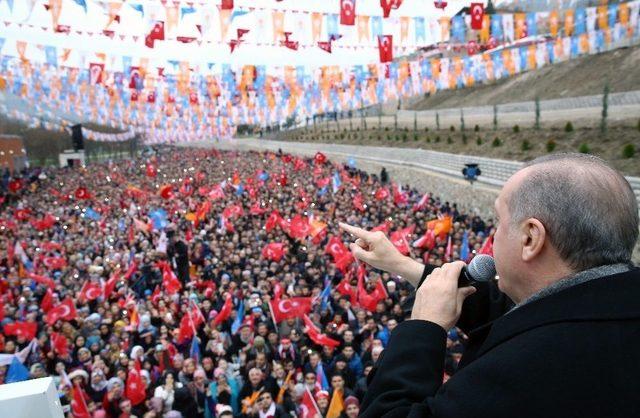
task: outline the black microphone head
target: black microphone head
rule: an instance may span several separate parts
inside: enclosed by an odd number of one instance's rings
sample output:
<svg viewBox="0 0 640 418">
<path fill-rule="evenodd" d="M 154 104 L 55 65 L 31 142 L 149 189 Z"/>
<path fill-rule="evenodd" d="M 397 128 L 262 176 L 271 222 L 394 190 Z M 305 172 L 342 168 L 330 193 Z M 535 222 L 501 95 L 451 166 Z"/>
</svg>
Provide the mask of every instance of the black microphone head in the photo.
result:
<svg viewBox="0 0 640 418">
<path fill-rule="evenodd" d="M 495 261 L 491 256 L 484 254 L 477 254 L 472 260 L 467 267 L 467 271 L 470 277 L 475 281 L 482 282 L 486 282 L 492 280 L 496 275 Z"/>
</svg>

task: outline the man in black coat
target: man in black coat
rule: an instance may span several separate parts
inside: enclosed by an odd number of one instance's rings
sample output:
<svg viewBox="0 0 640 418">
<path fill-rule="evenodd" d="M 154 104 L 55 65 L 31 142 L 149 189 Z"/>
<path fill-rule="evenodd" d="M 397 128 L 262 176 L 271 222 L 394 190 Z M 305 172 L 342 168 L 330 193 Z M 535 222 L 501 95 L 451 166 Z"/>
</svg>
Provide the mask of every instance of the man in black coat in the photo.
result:
<svg viewBox="0 0 640 418">
<path fill-rule="evenodd" d="M 506 183 L 496 201 L 496 212 L 500 223 L 494 237 L 494 252 L 499 281 L 459 289 L 457 285 L 463 262 L 450 263 L 431 271 L 413 260 L 400 257 L 384 235 L 344 225 L 344 229 L 359 238 L 350 247 L 357 258 L 375 267 L 401 275 L 418 286 L 411 319 L 397 326 L 375 369 L 370 374 L 370 384 L 361 409 L 361 418 L 394 417 L 533 417 L 640 417 L 640 405 L 637 401 L 640 378 L 640 270 L 629 263 L 638 235 L 638 207 L 633 191 L 624 177 L 595 157 L 570 154 L 560 154 L 535 160 Z M 442 383 L 446 345 L 446 331 L 456 324 L 470 336 L 456 374 L 446 384 Z"/>
</svg>

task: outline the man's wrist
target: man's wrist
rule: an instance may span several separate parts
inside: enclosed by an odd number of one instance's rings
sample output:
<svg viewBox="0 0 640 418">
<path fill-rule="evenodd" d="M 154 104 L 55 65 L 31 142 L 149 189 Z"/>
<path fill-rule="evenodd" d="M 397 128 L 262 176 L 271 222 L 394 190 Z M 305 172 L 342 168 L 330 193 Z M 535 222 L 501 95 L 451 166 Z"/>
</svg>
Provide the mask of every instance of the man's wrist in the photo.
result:
<svg viewBox="0 0 640 418">
<path fill-rule="evenodd" d="M 416 287 L 421 277 L 424 270 L 424 266 L 422 263 L 418 262 L 407 256 L 401 256 L 395 263 L 393 273 L 397 274 L 405 279 L 415 287 Z"/>
</svg>

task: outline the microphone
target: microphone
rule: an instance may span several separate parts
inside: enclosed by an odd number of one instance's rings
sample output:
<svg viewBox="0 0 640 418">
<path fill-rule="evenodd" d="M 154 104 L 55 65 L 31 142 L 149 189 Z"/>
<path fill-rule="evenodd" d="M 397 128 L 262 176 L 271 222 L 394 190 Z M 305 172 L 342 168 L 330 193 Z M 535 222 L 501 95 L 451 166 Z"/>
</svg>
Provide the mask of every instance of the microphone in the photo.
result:
<svg viewBox="0 0 640 418">
<path fill-rule="evenodd" d="M 495 260 L 491 256 L 484 254 L 477 254 L 472 260 L 469 265 L 463 268 L 460 277 L 459 275 L 458 286 L 461 287 L 467 286 L 475 282 L 487 282 L 493 279 L 496 275 Z"/>
<path fill-rule="evenodd" d="M 484 254 L 477 254 L 469 264 L 463 268 L 458 279 L 458 287 L 464 287 L 475 283 L 488 282 L 496 277 L 495 260 L 491 256 Z M 410 315 L 415 301 L 416 291 L 423 282 L 421 281 L 415 291 L 403 302 L 401 306 L 405 316 Z M 432 271 L 436 268 L 432 266 L 427 266 Z"/>
</svg>

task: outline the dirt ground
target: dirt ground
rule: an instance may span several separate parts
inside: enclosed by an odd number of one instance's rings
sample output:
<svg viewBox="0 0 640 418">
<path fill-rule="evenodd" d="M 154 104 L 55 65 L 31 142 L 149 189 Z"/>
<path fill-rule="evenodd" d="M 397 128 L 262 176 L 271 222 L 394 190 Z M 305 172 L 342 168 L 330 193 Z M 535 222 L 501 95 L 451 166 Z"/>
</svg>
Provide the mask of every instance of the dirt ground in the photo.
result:
<svg viewBox="0 0 640 418">
<path fill-rule="evenodd" d="M 490 105 L 534 100 L 537 95 L 541 100 L 602 94 L 607 80 L 612 92 L 622 92 L 640 89 L 640 45 L 591 56 L 587 56 L 562 63 L 551 65 L 490 84 L 459 90 L 441 91 L 430 97 L 417 101 L 407 107 L 411 110 L 422 110 Z"/>
<path fill-rule="evenodd" d="M 427 128 L 416 131 L 410 128 L 400 128 L 396 131 L 388 126 L 380 130 L 376 129 L 350 131 L 345 129 L 338 133 L 335 128 L 328 130 L 318 131 L 300 129 L 280 133 L 275 139 L 305 142 L 330 142 L 340 144 L 348 144 L 418 148 L 460 154 L 475 155 L 509 160 L 526 161 L 551 152 L 588 152 L 603 158 L 627 175 L 640 176 L 640 119 L 635 126 L 613 126 L 604 134 L 597 128 L 577 127 L 568 132 L 563 128 L 554 127 L 537 130 L 530 128 L 514 128 L 494 130 L 486 127 L 468 128 L 462 133 L 458 128 L 435 131 Z M 623 157 L 623 150 L 629 143 L 635 150 L 634 157 Z"/>
</svg>

